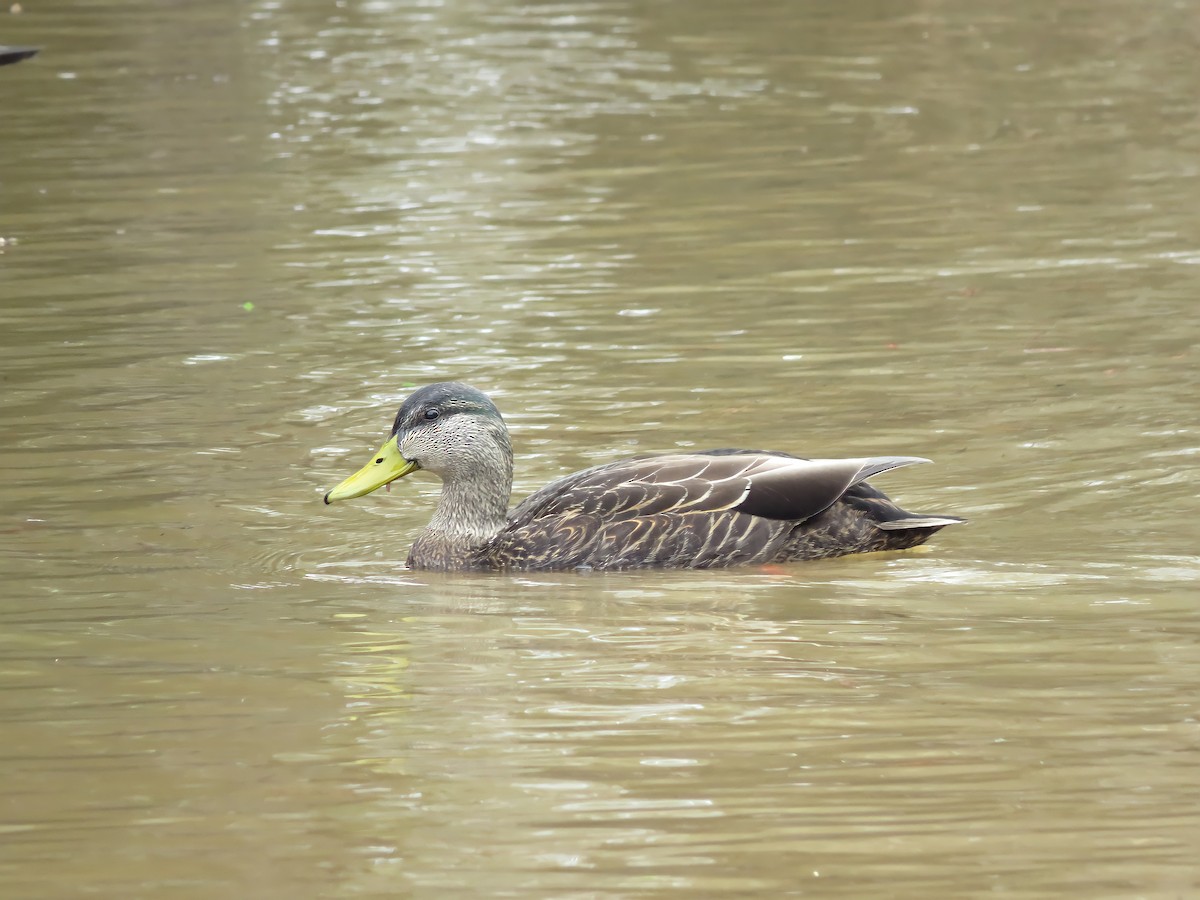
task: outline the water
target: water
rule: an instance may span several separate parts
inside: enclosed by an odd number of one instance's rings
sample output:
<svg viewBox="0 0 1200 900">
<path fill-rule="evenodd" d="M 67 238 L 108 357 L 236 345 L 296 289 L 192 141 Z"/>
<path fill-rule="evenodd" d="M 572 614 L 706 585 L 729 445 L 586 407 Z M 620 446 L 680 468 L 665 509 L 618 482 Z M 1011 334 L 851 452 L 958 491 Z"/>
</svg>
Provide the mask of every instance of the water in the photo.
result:
<svg viewBox="0 0 1200 900">
<path fill-rule="evenodd" d="M 1197 411 L 1195 25 L 1187 9 L 1125 2 L 907 5 L 686 2 L 522 5 L 475 3 L 282 4 L 35 8 L 4 17 L 4 42 L 45 45 L 39 58 L 0 70 L 0 464 L 8 475 L 0 513 L 1 887 L 11 897 L 598 896 L 1189 897 L 1200 886 L 1196 690 Z M 397 565 L 432 508 L 437 483 L 413 476 L 391 492 L 326 510 L 319 497 L 375 449 L 411 386 L 452 377 L 489 390 L 513 427 L 519 497 L 562 473 L 633 452 L 742 444 L 828 457 L 911 453 L 937 462 L 878 479 L 907 507 L 970 517 L 919 552 L 827 561 L 772 571 L 499 577 L 410 574 Z"/>
</svg>

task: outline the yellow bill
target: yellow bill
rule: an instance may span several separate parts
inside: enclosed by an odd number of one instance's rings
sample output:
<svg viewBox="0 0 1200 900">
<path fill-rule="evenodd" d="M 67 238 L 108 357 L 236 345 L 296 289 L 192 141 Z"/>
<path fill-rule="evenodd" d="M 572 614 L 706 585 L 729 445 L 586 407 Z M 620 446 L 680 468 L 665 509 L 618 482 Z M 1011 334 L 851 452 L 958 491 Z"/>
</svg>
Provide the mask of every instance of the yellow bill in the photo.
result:
<svg viewBox="0 0 1200 900">
<path fill-rule="evenodd" d="M 324 502 L 328 504 L 337 501 L 359 497 L 374 491 L 383 486 L 418 469 L 419 465 L 404 458 L 400 453 L 393 434 L 368 463 L 325 495 Z"/>
</svg>

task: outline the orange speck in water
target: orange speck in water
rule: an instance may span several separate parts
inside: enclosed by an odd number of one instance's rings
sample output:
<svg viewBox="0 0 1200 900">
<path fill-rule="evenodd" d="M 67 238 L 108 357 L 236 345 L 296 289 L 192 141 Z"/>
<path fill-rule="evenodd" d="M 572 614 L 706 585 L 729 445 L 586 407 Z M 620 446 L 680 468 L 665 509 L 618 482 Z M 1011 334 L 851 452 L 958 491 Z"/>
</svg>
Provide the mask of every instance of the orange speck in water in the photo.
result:
<svg viewBox="0 0 1200 900">
<path fill-rule="evenodd" d="M 764 574 L 773 575 L 783 575 L 788 573 L 788 569 L 783 566 L 776 564 L 765 564 L 760 567 L 759 571 Z"/>
</svg>

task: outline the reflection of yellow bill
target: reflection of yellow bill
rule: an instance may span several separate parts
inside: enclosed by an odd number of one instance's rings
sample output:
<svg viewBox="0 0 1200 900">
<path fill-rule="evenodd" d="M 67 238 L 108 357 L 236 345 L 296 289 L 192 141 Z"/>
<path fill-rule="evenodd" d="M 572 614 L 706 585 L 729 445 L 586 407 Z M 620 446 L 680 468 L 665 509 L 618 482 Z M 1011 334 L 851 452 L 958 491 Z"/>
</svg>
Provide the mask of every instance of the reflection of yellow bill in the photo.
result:
<svg viewBox="0 0 1200 900">
<path fill-rule="evenodd" d="M 384 444 L 368 463 L 325 495 L 325 503 L 356 498 L 374 491 L 381 487 L 418 469 L 418 463 L 407 460 L 400 454 L 394 434 Z"/>
</svg>

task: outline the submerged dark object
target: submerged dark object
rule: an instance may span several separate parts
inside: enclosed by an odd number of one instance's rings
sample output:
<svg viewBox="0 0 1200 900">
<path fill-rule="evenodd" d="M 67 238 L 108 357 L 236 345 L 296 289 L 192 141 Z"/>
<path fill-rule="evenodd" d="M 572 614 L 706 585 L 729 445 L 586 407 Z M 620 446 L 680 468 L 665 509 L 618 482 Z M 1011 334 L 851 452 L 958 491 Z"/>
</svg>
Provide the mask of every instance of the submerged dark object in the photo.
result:
<svg viewBox="0 0 1200 900">
<path fill-rule="evenodd" d="M 367 465 L 325 495 L 325 503 L 361 496 L 421 468 L 442 478 L 443 491 L 431 521 L 413 544 L 407 563 L 416 569 L 459 570 L 629 569 L 642 567 L 709 568 L 813 559 L 880 550 L 902 549 L 921 544 L 943 527 L 964 521 L 957 517 L 908 513 L 864 480 L 888 470 L 929 460 L 912 457 L 807 460 L 778 452 L 729 449 L 631 458 L 589 468 L 558 480 L 531 495 L 509 513 L 513 460 L 508 432 L 500 414 L 487 395 L 466 385 L 450 382 L 421 387 L 402 404 L 388 439 Z"/>
<path fill-rule="evenodd" d="M 0 65 L 5 65 L 12 64 L 36 55 L 41 48 L 0 45 Z"/>
</svg>

